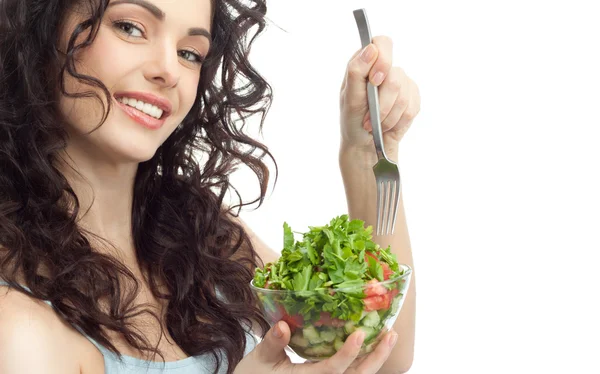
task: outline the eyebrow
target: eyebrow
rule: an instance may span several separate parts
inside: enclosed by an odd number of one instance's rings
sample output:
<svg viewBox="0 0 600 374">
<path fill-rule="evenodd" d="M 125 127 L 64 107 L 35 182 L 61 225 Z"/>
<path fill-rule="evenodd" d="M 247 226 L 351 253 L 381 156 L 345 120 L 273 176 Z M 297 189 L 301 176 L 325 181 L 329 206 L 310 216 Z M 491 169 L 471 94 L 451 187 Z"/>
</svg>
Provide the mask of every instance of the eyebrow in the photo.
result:
<svg viewBox="0 0 600 374">
<path fill-rule="evenodd" d="M 125 4 L 125 3 L 137 5 L 143 7 L 159 20 L 162 21 L 165 19 L 165 13 L 159 8 L 155 5 L 145 0 L 115 0 L 108 5 L 108 7 L 120 4 Z M 188 36 L 205 36 L 211 43 L 212 39 L 210 32 L 204 28 L 198 28 L 194 27 L 188 29 Z"/>
</svg>

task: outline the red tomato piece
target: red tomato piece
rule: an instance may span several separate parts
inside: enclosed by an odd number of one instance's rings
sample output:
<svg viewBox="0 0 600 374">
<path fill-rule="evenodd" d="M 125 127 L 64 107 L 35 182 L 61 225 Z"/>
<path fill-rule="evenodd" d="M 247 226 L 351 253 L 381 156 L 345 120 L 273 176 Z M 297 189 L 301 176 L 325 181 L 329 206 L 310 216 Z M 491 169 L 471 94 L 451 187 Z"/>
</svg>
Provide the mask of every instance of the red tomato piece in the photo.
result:
<svg viewBox="0 0 600 374">
<path fill-rule="evenodd" d="M 383 269 L 383 274 L 384 280 L 386 280 L 390 279 L 390 278 L 393 273 L 393 271 L 392 271 L 387 263 L 382 262 L 381 265 Z"/>
<path fill-rule="evenodd" d="M 302 316 L 298 315 L 291 316 L 287 314 L 284 314 L 281 319 L 282 320 L 287 323 L 290 328 L 291 332 L 293 332 L 298 328 L 302 327 L 303 323 L 303 319 Z"/>
<path fill-rule="evenodd" d="M 284 307 L 280 305 L 279 307 L 280 315 L 281 315 L 280 320 L 282 320 L 288 324 L 292 333 L 298 328 L 303 326 L 304 322 L 303 317 L 300 315 L 294 315 L 292 316 L 287 313 Z"/>
<path fill-rule="evenodd" d="M 316 326 L 329 326 L 340 327 L 344 326 L 345 323 L 346 322 L 337 318 L 332 318 L 330 313 L 326 312 L 321 312 L 320 315 L 320 319 L 313 324 Z"/>
<path fill-rule="evenodd" d="M 387 293 L 388 292 L 386 288 L 382 285 L 380 283 L 377 279 L 373 279 L 368 282 L 367 283 L 365 290 L 365 294 L 368 298 L 369 297 L 377 295 L 383 295 Z"/>
<path fill-rule="evenodd" d="M 385 309 L 389 299 L 381 295 L 374 295 L 376 296 L 371 296 L 364 299 L 363 300 L 363 301 L 365 305 L 365 311 L 369 312 L 378 310 Z"/>
</svg>

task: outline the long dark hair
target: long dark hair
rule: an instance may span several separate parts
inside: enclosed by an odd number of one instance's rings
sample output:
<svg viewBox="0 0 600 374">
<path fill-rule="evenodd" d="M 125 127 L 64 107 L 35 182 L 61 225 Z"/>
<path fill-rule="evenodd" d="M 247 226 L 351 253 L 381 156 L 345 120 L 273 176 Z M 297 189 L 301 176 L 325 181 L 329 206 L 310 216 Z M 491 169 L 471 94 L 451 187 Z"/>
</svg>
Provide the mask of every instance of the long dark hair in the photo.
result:
<svg viewBox="0 0 600 374">
<path fill-rule="evenodd" d="M 220 350 L 226 354 L 230 373 L 242 358 L 245 347 L 245 329 L 256 321 L 264 333 L 269 327 L 257 307 L 249 285 L 255 267 L 261 264 L 248 236 L 235 217 L 243 206 L 262 202 L 267 191 L 269 171 L 263 157 L 272 157 L 266 147 L 245 133 L 246 118 L 258 114 L 261 128 L 272 99 L 271 88 L 247 60 L 251 45 L 265 27 L 266 4 L 264 0 L 213 0 L 212 48 L 203 64 L 196 103 L 181 124 L 157 151 L 153 158 L 139 165 L 134 187 L 133 230 L 137 259 L 155 297 L 168 301 L 165 324 L 176 343 L 189 355 L 212 353 L 220 366 Z M 97 78 L 80 74 L 75 70 L 74 56 L 93 42 L 109 0 L 0 0 L 0 277 L 22 292 L 28 292 L 17 284 L 20 275 L 36 299 L 50 300 L 60 316 L 115 353 L 120 353 L 109 340 L 106 331 L 118 332 L 132 347 L 154 355 L 159 351 L 131 324 L 131 317 L 144 313 L 156 314 L 133 304 L 139 285 L 130 271 L 114 257 L 92 247 L 89 233 L 77 225 L 79 202 L 74 191 L 58 168 L 59 154 L 66 146 L 67 137 L 57 104 L 60 93 L 72 97 L 99 96 L 93 92 L 74 94 L 66 92 L 63 83 L 66 74 L 103 91 L 109 104 L 104 119 L 110 109 L 110 92 Z M 229 180 L 231 172 L 241 165 L 249 167 L 257 176 L 261 193 L 255 200 L 226 207 L 223 199 L 234 189 Z M 70 9 L 82 2 L 90 6 L 90 16 L 75 28 L 66 51 L 59 52 L 59 28 Z M 78 35 L 87 35 L 80 44 L 75 44 Z M 199 153 L 205 161 L 198 163 Z"/>
</svg>

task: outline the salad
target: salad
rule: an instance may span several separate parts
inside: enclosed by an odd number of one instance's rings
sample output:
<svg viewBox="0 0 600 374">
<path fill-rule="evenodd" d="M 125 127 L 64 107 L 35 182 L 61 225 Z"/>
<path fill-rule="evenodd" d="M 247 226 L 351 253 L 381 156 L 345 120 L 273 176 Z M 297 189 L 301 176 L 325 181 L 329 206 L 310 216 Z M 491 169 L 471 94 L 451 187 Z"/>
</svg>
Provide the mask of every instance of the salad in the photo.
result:
<svg viewBox="0 0 600 374">
<path fill-rule="evenodd" d="M 410 268 L 405 265 L 399 265 L 390 247 L 382 248 L 372 241 L 372 226 L 366 227 L 361 220 L 349 220 L 348 215 L 341 215 L 331 220 L 327 226 L 309 227 L 309 232 L 301 233 L 302 240 L 297 241 L 289 225 L 284 222 L 284 247 L 280 257 L 275 263 L 267 263 L 263 269 L 256 269 L 253 284 L 266 314 L 273 322 L 283 319 L 290 327 L 292 334 L 289 346 L 304 358 L 317 359 L 330 356 L 340 349 L 347 337 L 359 328 L 365 332 L 365 339 L 361 353 L 366 353 L 371 351 L 385 327 L 390 328 L 398 314 L 410 277 Z"/>
</svg>

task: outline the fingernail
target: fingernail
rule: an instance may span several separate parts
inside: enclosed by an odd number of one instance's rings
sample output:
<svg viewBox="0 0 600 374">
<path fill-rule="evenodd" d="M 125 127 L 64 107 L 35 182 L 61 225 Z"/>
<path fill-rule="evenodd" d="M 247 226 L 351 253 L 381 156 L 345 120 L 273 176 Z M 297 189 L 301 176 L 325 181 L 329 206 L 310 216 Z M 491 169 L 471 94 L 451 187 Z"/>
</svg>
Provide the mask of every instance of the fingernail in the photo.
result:
<svg viewBox="0 0 600 374">
<path fill-rule="evenodd" d="M 365 333 L 363 331 L 359 331 L 357 334 L 356 340 L 355 341 L 358 347 L 362 346 L 363 343 L 365 338 Z"/>
<path fill-rule="evenodd" d="M 273 335 L 277 338 L 281 338 L 283 335 L 280 325 L 279 321 L 275 326 L 274 330 L 273 331 Z"/>
<path fill-rule="evenodd" d="M 389 338 L 388 343 L 390 347 L 394 347 L 395 343 L 396 345 L 398 334 L 395 332 L 393 332 Z"/>
<path fill-rule="evenodd" d="M 377 72 L 373 77 L 373 84 L 377 86 L 381 84 L 382 83 L 384 79 L 384 75 L 383 72 Z"/>
<path fill-rule="evenodd" d="M 370 62 L 372 58 L 374 53 L 373 47 L 371 44 L 366 47 L 363 50 L 361 54 L 361 59 L 365 62 Z"/>
</svg>

